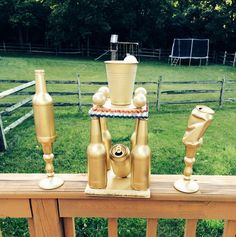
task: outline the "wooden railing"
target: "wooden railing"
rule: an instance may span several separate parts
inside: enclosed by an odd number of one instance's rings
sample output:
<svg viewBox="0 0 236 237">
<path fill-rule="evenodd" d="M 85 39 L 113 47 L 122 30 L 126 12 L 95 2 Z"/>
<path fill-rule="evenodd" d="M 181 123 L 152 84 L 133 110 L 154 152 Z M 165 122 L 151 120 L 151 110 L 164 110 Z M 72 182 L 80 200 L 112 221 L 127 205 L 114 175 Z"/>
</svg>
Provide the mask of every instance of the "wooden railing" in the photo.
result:
<svg viewBox="0 0 236 237">
<path fill-rule="evenodd" d="M 75 237 L 75 230 L 74 217 L 99 217 L 108 218 L 108 231 L 109 237 L 116 237 L 118 228 L 117 221 L 118 218 L 147 218 L 147 223 L 146 236 L 151 237 L 157 236 L 158 230 L 158 219 L 163 218 L 177 218 L 186 219 L 185 228 L 185 237 L 192 237 L 196 236 L 196 228 L 198 219 L 208 219 L 225 220 L 224 237 L 235 237 L 236 233 L 236 176 L 192 176 L 198 182 L 201 190 L 194 194 L 186 194 L 176 191 L 173 187 L 174 181 L 178 179 L 180 175 L 151 175 L 151 198 L 147 199 L 88 196 L 83 192 L 87 184 L 87 176 L 84 174 L 59 174 L 65 181 L 64 185 L 56 190 L 48 191 L 43 190 L 38 187 L 38 181 L 46 175 L 42 174 L 0 174 L 0 217 L 21 218 L 27 218 L 31 237 Z"/>
</svg>

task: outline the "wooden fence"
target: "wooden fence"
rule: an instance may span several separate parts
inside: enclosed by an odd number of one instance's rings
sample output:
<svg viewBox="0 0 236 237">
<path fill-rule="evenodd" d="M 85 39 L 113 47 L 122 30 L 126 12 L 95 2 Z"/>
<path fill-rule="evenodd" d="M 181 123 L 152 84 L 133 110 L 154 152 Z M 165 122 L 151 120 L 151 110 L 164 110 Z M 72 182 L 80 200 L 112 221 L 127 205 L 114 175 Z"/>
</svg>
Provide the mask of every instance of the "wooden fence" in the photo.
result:
<svg viewBox="0 0 236 237">
<path fill-rule="evenodd" d="M 158 219 L 165 218 L 186 219 L 184 237 L 195 237 L 197 230 L 197 223 L 199 219 L 225 220 L 223 237 L 235 237 L 236 233 L 236 176 L 193 176 L 193 179 L 198 181 L 201 190 L 193 194 L 186 194 L 176 191 L 173 186 L 174 181 L 181 177 L 178 175 L 152 175 L 150 188 L 151 192 L 151 198 L 146 199 L 138 198 L 126 198 L 87 196 L 84 192 L 87 182 L 87 176 L 84 174 L 57 174 L 65 180 L 63 187 L 50 191 L 43 190 L 38 187 L 38 183 L 41 178 L 45 177 L 45 174 L 0 174 L 0 217 L 21 218 L 27 218 L 28 222 L 29 232 L 31 237 L 76 237 L 74 217 L 89 217 L 87 218 L 99 217 L 108 219 L 108 237 L 117 237 L 119 227 L 117 223 L 118 218 L 147 218 L 146 237 L 152 237 L 157 236 L 158 230 Z"/>
<path fill-rule="evenodd" d="M 161 76 L 157 82 L 136 82 L 136 85 L 150 87 L 148 91 L 149 101 L 149 105 L 156 107 L 159 112 L 161 109 L 161 105 L 179 104 L 204 103 L 216 102 L 222 107 L 225 102 L 236 102 L 236 96 L 233 98 L 226 98 L 226 93 L 236 93 L 236 89 L 227 89 L 225 88 L 227 84 L 236 85 L 236 80 L 226 80 L 225 78 L 221 80 L 189 81 L 163 81 Z M 53 96 L 75 96 L 78 98 L 76 102 L 70 102 L 66 98 L 64 102 L 55 102 L 54 106 L 78 106 L 79 111 L 82 111 L 82 107 L 87 106 L 91 106 L 91 98 L 94 93 L 94 87 L 108 84 L 105 82 L 81 82 L 78 75 L 77 80 L 51 80 L 47 81 L 47 84 L 62 84 L 60 85 L 69 84 L 76 85 L 76 89 L 73 91 L 53 91 L 49 93 Z M 17 103 L 0 103 L 0 107 L 7 107 L 2 111 L 0 113 L 0 151 L 3 151 L 7 149 L 6 135 L 9 131 L 23 122 L 28 118 L 32 116 L 32 110 L 5 128 L 3 127 L 2 116 L 9 115 L 21 107 L 26 106 L 31 106 L 32 97 L 29 97 Z M 36 83 L 34 81 L 18 80 L 0 80 L 1 83 L 24 83 L 24 84 L 0 93 L 0 99 L 10 95 L 33 95 L 35 91 L 21 91 L 32 86 Z M 163 96 L 178 95 L 181 97 L 183 95 L 206 94 L 208 93 L 217 95 L 217 98 L 200 99 L 194 100 L 193 99 L 187 100 L 176 100 L 163 98 Z M 218 86 L 218 89 L 193 89 L 193 86 L 200 85 L 207 85 Z M 176 90 L 175 88 L 166 90 L 165 87 L 168 86 L 184 85 L 190 87 L 189 89 L 182 89 Z M 89 86 L 91 86 L 93 90 L 89 93 Z"/>
</svg>

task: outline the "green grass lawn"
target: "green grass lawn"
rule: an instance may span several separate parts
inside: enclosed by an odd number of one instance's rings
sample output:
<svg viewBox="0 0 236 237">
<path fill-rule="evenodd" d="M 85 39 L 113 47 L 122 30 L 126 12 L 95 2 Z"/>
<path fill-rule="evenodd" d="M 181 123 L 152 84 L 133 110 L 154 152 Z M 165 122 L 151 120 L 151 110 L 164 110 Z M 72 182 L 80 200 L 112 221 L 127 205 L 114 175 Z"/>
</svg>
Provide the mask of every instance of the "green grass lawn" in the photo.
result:
<svg viewBox="0 0 236 237">
<path fill-rule="evenodd" d="M 152 174 L 181 174 L 183 170 L 184 147 L 181 141 L 186 128 L 188 117 L 195 105 L 163 105 L 159 113 L 154 107 L 150 107 L 149 132 L 149 142 L 152 152 Z M 235 124 L 236 118 L 236 104 L 228 103 L 221 109 L 217 104 L 206 104 L 216 111 L 215 117 L 204 138 L 204 144 L 198 151 L 194 168 L 194 174 L 217 175 L 236 175 L 236 128 Z M 57 79 L 62 80 L 72 80 L 76 79 L 76 73 L 80 73 L 81 81 L 105 81 L 106 79 L 104 63 L 75 58 L 14 56 L 5 55 L 0 62 L 0 79 L 21 79 L 34 80 L 34 69 L 45 69 L 47 80 Z M 71 173 L 86 172 L 87 161 L 86 156 L 86 148 L 89 142 L 89 118 L 87 114 L 88 108 L 83 108 L 83 112 L 79 113 L 77 107 L 67 107 L 63 108 L 55 107 L 56 127 L 58 138 L 54 145 L 55 167 L 57 173 Z M 42 157 L 42 149 L 36 141 L 33 120 L 29 119 L 22 125 L 10 132 L 7 136 L 9 148 L 6 152 L 0 155 L 0 172 L 17 172 L 21 173 L 44 172 L 44 163 Z M 156 81 L 159 75 L 163 75 L 164 80 L 217 80 L 225 76 L 232 79 L 236 79 L 236 68 L 218 65 L 211 65 L 207 67 L 189 66 L 174 67 L 160 62 L 143 62 L 138 65 L 137 81 Z M 76 224 L 77 236 L 107 236 L 107 223 L 105 219 L 76 218 Z M 109 129 L 113 137 L 113 144 L 120 142 L 129 145 L 129 140 L 133 129 L 134 121 L 126 119 L 109 119 Z M 145 236 L 145 219 L 119 219 L 119 236 Z M 184 220 L 168 220 L 160 219 L 158 237 L 176 237 L 183 236 L 184 226 Z M 4 219 L 1 223 L 4 236 L 29 236 L 26 232 L 26 220 Z M 205 220 L 198 223 L 197 236 L 212 237 L 221 236 L 223 229 L 223 221 Z M 18 113 L 3 117 L 4 126 L 28 109 L 21 109 Z M 69 88 L 65 85 L 59 88 L 49 85 L 49 91 L 61 90 L 76 90 L 76 86 Z M 13 84 L 0 84 L 0 91 L 10 88 Z M 20 96 L 14 97 L 4 98 L 4 102 L 19 100 Z M 72 97 L 65 97 L 64 100 L 72 100 Z M 90 90 L 84 86 L 84 91 Z M 146 88 L 151 91 L 156 88 Z M 92 91 L 98 88 L 94 87 Z"/>
</svg>

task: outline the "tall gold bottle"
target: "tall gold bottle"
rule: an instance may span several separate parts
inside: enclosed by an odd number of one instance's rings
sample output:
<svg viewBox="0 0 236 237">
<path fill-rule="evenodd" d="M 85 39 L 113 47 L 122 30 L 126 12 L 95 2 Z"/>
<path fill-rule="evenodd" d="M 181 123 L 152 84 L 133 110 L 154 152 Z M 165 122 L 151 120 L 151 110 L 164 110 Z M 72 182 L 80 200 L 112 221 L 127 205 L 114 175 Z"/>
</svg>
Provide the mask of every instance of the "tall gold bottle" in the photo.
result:
<svg viewBox="0 0 236 237">
<path fill-rule="evenodd" d="M 104 144 L 106 149 L 107 163 L 107 170 L 110 170 L 110 152 L 112 141 L 111 135 L 107 127 L 107 119 L 103 117 L 104 118 L 100 118 L 101 129 L 102 133 L 102 140 Z"/>
<path fill-rule="evenodd" d="M 139 121 L 139 119 L 136 119 L 135 122 L 135 129 L 132 135 L 131 134 L 130 145 L 130 150 L 132 151 L 136 144 L 137 136 L 137 132 Z"/>
<path fill-rule="evenodd" d="M 102 141 L 101 127 L 99 118 L 95 117 L 91 117 L 90 143 L 87 148 L 88 168 L 88 183 L 90 187 L 90 188 L 99 189 L 106 188 L 107 184 L 107 164 L 106 160 L 107 158 L 106 153 L 106 149 Z"/>
<path fill-rule="evenodd" d="M 137 137 L 136 144 L 131 153 L 131 187 L 136 190 L 146 190 L 149 188 L 150 176 L 150 169 L 151 153 L 150 149 L 148 145 L 148 128 L 147 119 L 140 119 L 139 122 L 137 132 Z"/>
<path fill-rule="evenodd" d="M 59 177 L 55 177 L 54 174 L 53 157 L 54 159 L 53 150 L 53 143 L 55 142 L 56 136 L 54 121 L 53 101 L 51 96 L 48 94 L 44 77 L 44 70 L 35 70 L 35 82 L 36 92 L 32 100 L 34 115 L 36 134 L 38 142 L 42 144 L 43 152 L 44 153 L 43 157 L 46 164 L 45 169 L 47 173 L 47 178 L 40 180 L 39 186 L 44 189 L 53 189 L 60 186 L 65 182 Z"/>
</svg>

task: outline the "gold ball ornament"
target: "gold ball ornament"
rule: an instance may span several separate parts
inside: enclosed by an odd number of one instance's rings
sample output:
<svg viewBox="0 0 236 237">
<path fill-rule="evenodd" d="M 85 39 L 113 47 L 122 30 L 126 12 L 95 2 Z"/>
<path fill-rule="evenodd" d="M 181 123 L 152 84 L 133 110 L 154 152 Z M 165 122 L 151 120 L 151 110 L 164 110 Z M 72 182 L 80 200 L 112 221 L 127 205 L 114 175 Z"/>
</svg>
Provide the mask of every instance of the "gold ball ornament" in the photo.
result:
<svg viewBox="0 0 236 237">
<path fill-rule="evenodd" d="M 140 94 L 135 95 L 133 99 L 133 104 L 138 108 L 139 108 L 143 107 L 146 103 L 146 97 L 145 95 L 140 93 Z"/>
<path fill-rule="evenodd" d="M 109 98 L 110 96 L 109 92 L 110 94 L 110 92 L 108 87 L 104 86 L 100 87 L 98 90 L 98 92 L 102 92 L 105 96 L 105 97 Z"/>
<path fill-rule="evenodd" d="M 135 91 L 135 95 L 142 94 L 146 96 L 147 94 L 147 93 L 146 89 L 142 87 L 138 87 Z"/>
<path fill-rule="evenodd" d="M 94 94 L 92 98 L 93 103 L 98 106 L 101 106 L 105 104 L 106 100 L 106 99 L 105 95 L 101 92 L 98 92 Z"/>
</svg>

